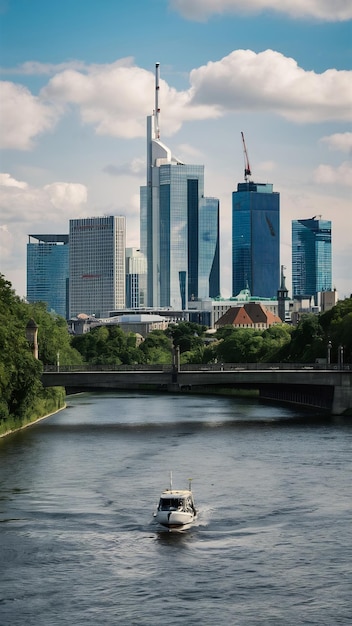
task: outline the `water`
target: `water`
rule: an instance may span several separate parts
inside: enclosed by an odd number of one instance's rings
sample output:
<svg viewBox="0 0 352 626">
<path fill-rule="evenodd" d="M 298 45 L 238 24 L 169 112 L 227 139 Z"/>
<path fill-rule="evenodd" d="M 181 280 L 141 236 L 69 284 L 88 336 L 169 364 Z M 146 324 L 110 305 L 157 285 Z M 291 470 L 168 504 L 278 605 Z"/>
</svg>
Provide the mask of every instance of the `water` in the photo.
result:
<svg viewBox="0 0 352 626">
<path fill-rule="evenodd" d="M 226 398 L 129 393 L 85 394 L 68 398 L 68 409 L 0 442 L 0 626 L 180 625 L 229 626 L 279 626 L 352 624 L 352 604 L 351 469 L 352 419 L 316 417 L 287 408 L 265 406 L 253 401 Z M 162 489 L 168 486 L 169 470 L 173 470 L 173 487 L 185 488 L 192 476 L 194 496 L 200 512 L 197 524 L 189 531 L 178 533 L 163 532 L 154 523 L 152 515 Z"/>
</svg>

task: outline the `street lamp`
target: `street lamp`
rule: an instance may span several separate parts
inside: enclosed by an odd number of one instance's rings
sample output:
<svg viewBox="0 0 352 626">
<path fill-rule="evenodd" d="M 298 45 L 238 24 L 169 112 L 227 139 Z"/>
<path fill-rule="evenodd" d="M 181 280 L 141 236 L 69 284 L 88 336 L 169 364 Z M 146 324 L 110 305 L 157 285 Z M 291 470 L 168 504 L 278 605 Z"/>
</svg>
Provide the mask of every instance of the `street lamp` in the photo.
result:
<svg viewBox="0 0 352 626">
<path fill-rule="evenodd" d="M 38 359 L 38 343 L 37 339 L 38 331 L 38 326 L 34 320 L 30 319 L 27 324 L 26 329 L 26 338 L 32 349 L 33 354 L 34 358 Z"/>
<path fill-rule="evenodd" d="M 330 340 L 329 341 L 327 345 L 327 364 L 330 365 L 331 361 L 331 354 L 332 344 Z"/>
<path fill-rule="evenodd" d="M 338 364 L 341 369 L 343 365 L 343 360 L 344 358 L 343 353 L 344 349 L 342 345 L 339 345 L 338 348 Z"/>
</svg>

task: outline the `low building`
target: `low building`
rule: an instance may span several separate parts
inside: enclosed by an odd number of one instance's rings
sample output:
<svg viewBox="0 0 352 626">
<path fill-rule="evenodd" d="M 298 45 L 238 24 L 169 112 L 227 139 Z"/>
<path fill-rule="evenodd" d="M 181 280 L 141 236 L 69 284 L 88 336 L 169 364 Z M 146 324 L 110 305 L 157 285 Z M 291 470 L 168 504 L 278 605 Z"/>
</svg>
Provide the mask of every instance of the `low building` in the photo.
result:
<svg viewBox="0 0 352 626">
<path fill-rule="evenodd" d="M 227 325 L 231 325 L 237 328 L 252 328 L 262 330 L 264 330 L 276 324 L 282 324 L 282 320 L 275 314 L 268 310 L 261 303 L 247 303 L 242 306 L 235 307 L 231 307 L 223 316 L 219 318 L 215 324 L 216 329 Z"/>
<path fill-rule="evenodd" d="M 158 315 L 142 314 L 136 314 L 134 315 L 123 315 L 114 320 L 114 323 L 118 324 L 125 333 L 130 332 L 138 334 L 145 338 L 151 331 L 158 330 L 164 330 L 168 327 L 169 321 L 164 317 Z"/>
</svg>

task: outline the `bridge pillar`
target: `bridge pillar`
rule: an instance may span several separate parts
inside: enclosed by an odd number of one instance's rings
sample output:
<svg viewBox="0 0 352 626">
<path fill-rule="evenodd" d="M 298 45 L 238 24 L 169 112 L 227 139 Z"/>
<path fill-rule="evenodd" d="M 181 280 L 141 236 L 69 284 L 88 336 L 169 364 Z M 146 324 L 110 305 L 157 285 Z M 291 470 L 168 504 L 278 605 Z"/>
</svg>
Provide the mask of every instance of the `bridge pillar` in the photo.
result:
<svg viewBox="0 0 352 626">
<path fill-rule="evenodd" d="M 350 385 L 336 385 L 334 389 L 334 394 L 332 408 L 332 415 L 339 415 L 343 414 L 346 410 L 352 410 L 352 390 Z"/>
</svg>

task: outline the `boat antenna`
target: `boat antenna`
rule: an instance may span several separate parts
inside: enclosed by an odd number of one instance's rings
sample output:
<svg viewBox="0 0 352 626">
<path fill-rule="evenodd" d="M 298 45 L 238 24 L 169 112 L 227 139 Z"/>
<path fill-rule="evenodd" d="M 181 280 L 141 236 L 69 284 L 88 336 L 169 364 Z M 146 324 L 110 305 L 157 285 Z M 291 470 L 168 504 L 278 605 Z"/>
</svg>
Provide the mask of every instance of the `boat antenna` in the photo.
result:
<svg viewBox="0 0 352 626">
<path fill-rule="evenodd" d="M 192 491 L 192 486 L 191 484 L 193 479 L 192 478 L 188 478 L 189 484 L 189 491 Z"/>
<path fill-rule="evenodd" d="M 170 471 L 170 491 L 172 491 L 172 471 Z"/>
</svg>

